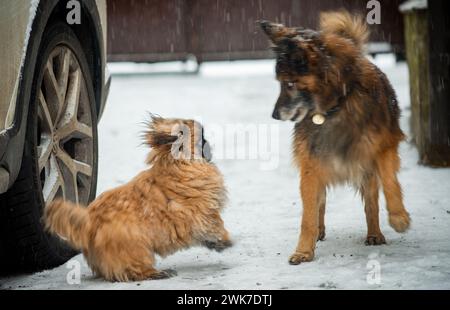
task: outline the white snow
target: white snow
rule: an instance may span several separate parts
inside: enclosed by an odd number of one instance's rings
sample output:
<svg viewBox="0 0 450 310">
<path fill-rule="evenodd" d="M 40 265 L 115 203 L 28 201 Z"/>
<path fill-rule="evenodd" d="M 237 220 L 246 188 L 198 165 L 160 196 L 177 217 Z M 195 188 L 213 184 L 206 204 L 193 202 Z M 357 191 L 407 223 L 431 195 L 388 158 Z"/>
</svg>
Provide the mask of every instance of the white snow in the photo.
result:
<svg viewBox="0 0 450 310">
<path fill-rule="evenodd" d="M 260 170 L 260 160 L 224 159 L 216 161 L 225 176 L 230 195 L 230 203 L 224 214 L 224 220 L 235 242 L 234 247 L 219 254 L 202 248 L 195 248 L 180 252 L 158 262 L 157 267 L 175 269 L 179 274 L 172 279 L 134 283 L 109 283 L 93 277 L 80 255 L 73 259 L 82 262 L 80 284 L 68 285 L 66 278 L 70 270 L 66 265 L 43 272 L 0 279 L 1 288 L 26 289 L 440 289 L 450 289 L 450 169 L 433 169 L 417 165 L 418 158 L 416 149 L 406 142 L 401 145 L 402 168 L 399 177 L 403 187 L 405 204 L 412 218 L 412 227 L 407 234 L 397 234 L 388 226 L 384 198 L 381 198 L 381 227 L 389 244 L 370 248 L 364 245 L 366 230 L 365 218 L 361 200 L 351 188 L 342 187 L 332 190 L 328 196 L 326 219 L 327 239 L 317 245 L 315 261 L 297 266 L 290 266 L 287 261 L 297 242 L 301 212 L 298 188 L 298 173 L 291 163 L 291 135 L 293 124 L 273 121 L 270 116 L 280 88 L 274 78 L 274 62 L 269 61 L 255 61 L 207 63 L 202 65 L 199 75 L 169 74 L 150 74 L 135 76 L 113 76 L 109 101 L 99 127 L 100 146 L 99 193 L 127 181 L 145 166 L 143 162 L 148 149 L 140 144 L 139 134 L 144 128 L 141 122 L 147 118 L 147 111 L 170 117 L 200 117 L 205 124 L 208 135 L 208 124 L 267 124 L 279 126 L 279 165 L 273 170 Z M 397 92 L 403 110 L 402 127 L 408 134 L 410 109 L 407 66 L 403 62 L 397 65 L 389 55 L 377 57 L 375 61 L 387 73 Z M 370 271 L 375 270 L 380 267 L 380 285 L 367 280 Z"/>
<path fill-rule="evenodd" d="M 22 69 L 23 66 L 25 61 L 29 41 L 33 23 L 36 15 L 36 13 L 40 0 L 31 0 L 30 3 L 29 14 L 26 31 L 25 35 L 23 48 L 22 53 L 22 59 L 20 68 Z M 20 72 L 22 71 L 21 69 Z"/>
</svg>

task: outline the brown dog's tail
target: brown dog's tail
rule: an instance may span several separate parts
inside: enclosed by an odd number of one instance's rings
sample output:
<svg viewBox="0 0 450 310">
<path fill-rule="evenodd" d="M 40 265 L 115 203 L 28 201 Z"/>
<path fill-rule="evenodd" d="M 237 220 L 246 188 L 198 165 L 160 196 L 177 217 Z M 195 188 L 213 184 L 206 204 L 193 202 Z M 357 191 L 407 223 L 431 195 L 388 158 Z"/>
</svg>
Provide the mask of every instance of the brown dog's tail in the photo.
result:
<svg viewBox="0 0 450 310">
<path fill-rule="evenodd" d="M 347 11 L 343 10 L 336 12 L 322 12 L 320 16 L 320 27 L 323 32 L 336 34 L 351 40 L 357 46 L 361 51 L 367 42 L 369 35 L 369 31 L 365 22 L 362 16 L 358 15 L 352 15 Z"/>
<path fill-rule="evenodd" d="M 45 209 L 44 216 L 45 228 L 50 232 L 58 235 L 63 238 L 74 248 L 80 250 L 87 248 L 89 241 L 90 220 L 87 208 L 81 206 L 70 202 L 57 199 L 49 204 Z"/>
</svg>

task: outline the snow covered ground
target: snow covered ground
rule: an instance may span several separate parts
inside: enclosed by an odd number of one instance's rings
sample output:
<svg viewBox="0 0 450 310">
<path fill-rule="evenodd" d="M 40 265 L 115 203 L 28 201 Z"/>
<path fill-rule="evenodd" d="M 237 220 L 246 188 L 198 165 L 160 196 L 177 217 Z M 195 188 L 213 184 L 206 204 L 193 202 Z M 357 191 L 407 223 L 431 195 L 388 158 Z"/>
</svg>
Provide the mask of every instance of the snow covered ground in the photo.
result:
<svg viewBox="0 0 450 310">
<path fill-rule="evenodd" d="M 351 188 L 337 188 L 329 192 L 326 215 L 327 239 L 318 243 L 315 261 L 292 267 L 287 261 L 297 242 L 301 212 L 298 189 L 298 173 L 291 163 L 291 133 L 293 124 L 273 121 L 270 117 L 279 89 L 274 77 L 274 61 L 246 61 L 242 62 L 205 63 L 198 75 L 169 73 L 186 69 L 181 64 L 167 64 L 147 66 L 116 65 L 111 67 L 111 72 L 122 73 L 114 75 L 108 104 L 99 127 L 100 146 L 99 193 L 127 181 L 145 166 L 143 162 L 148 149 L 140 144 L 139 134 L 144 128 L 141 122 L 147 118 L 147 111 L 170 117 L 196 117 L 205 123 L 207 137 L 208 128 L 250 124 L 262 130 L 270 129 L 275 139 L 268 149 L 273 156 L 261 156 L 251 159 L 227 159 L 220 156 L 216 161 L 224 174 L 229 191 L 230 203 L 224 214 L 224 220 L 235 242 L 234 247 L 220 254 L 196 247 L 158 261 L 158 269 L 176 269 L 178 275 L 172 279 L 134 283 L 109 283 L 92 276 L 81 255 L 74 258 L 70 264 L 43 272 L 0 279 L 1 288 L 22 289 L 279 289 L 450 289 L 450 169 L 432 169 L 417 165 L 418 158 L 415 148 L 406 142 L 401 145 L 402 168 L 399 176 L 403 187 L 405 204 L 412 218 L 412 228 L 404 235 L 397 234 L 388 226 L 384 198 L 381 198 L 381 227 L 389 244 L 376 247 L 364 246 L 366 227 L 362 202 Z M 396 65 L 391 56 L 379 56 L 375 61 L 387 73 L 397 92 L 403 110 L 402 127 L 408 134 L 409 106 L 408 72 L 405 63 Z M 69 285 L 67 279 L 77 262 L 81 262 L 81 283 Z M 246 145 L 238 142 L 237 151 L 244 149 Z M 140 75 L 127 75 L 130 69 Z M 265 136 L 260 134 L 259 139 L 264 140 Z M 230 139 L 227 131 L 225 141 Z"/>
</svg>

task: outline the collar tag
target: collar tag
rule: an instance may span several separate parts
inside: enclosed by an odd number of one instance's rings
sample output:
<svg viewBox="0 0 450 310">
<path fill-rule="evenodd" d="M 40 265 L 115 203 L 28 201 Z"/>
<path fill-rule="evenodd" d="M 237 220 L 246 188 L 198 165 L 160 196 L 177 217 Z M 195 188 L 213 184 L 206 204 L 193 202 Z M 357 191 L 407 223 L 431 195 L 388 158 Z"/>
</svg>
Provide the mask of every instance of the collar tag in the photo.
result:
<svg viewBox="0 0 450 310">
<path fill-rule="evenodd" d="M 312 122 L 317 125 L 322 125 L 325 121 L 325 116 L 321 114 L 314 114 L 312 118 Z"/>
</svg>

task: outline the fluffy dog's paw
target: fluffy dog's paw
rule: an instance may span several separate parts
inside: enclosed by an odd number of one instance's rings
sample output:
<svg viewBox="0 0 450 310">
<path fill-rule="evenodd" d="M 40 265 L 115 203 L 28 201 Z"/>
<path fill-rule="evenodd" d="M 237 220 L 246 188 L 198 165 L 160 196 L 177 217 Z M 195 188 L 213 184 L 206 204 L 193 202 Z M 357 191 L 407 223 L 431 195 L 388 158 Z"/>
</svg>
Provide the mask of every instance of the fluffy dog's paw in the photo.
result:
<svg viewBox="0 0 450 310">
<path fill-rule="evenodd" d="M 151 275 L 149 279 L 154 280 L 167 279 L 173 277 L 177 275 L 177 272 L 174 270 L 170 269 L 166 269 L 158 272 Z"/>
<path fill-rule="evenodd" d="M 377 245 L 379 245 L 386 244 L 385 237 L 381 233 L 378 235 L 373 235 L 367 236 L 365 243 L 366 246 Z"/>
<path fill-rule="evenodd" d="M 410 218 L 408 213 L 406 212 L 402 212 L 404 213 L 390 214 L 389 215 L 389 223 L 392 228 L 397 232 L 402 233 L 406 231 L 409 228 L 410 224 Z"/>
<path fill-rule="evenodd" d="M 162 271 L 169 275 L 169 277 L 172 277 L 177 276 L 177 271 L 173 269 L 166 269 Z"/>
<path fill-rule="evenodd" d="M 216 252 L 221 252 L 225 249 L 232 246 L 232 242 L 229 240 L 220 240 L 216 241 L 204 241 L 204 247 L 205 245 L 208 249 L 218 251 Z"/>
<path fill-rule="evenodd" d="M 312 261 L 314 257 L 314 253 L 310 252 L 301 252 L 297 253 L 294 253 L 289 259 L 289 264 L 293 265 L 297 265 L 303 262 L 308 262 Z"/>
</svg>

